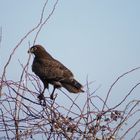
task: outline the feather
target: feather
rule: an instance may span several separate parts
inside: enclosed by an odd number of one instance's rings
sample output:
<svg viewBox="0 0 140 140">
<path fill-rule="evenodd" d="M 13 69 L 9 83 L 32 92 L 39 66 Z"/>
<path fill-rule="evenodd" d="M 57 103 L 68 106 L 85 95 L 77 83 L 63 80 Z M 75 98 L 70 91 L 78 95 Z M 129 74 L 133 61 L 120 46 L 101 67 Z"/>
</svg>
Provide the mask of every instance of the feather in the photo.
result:
<svg viewBox="0 0 140 140">
<path fill-rule="evenodd" d="M 48 88 L 48 84 L 51 84 L 56 88 L 64 87 L 66 89 L 70 92 L 75 93 L 84 92 L 82 88 L 84 87 L 78 82 L 78 81 L 73 78 L 74 76 L 72 72 L 60 62 L 52 57 L 41 45 L 36 45 L 32 47 L 31 47 L 28 52 L 31 53 L 32 53 L 36 56 L 35 57 L 33 61 L 32 67 L 32 71 L 38 76 L 43 83 L 44 84 L 44 88 Z"/>
</svg>

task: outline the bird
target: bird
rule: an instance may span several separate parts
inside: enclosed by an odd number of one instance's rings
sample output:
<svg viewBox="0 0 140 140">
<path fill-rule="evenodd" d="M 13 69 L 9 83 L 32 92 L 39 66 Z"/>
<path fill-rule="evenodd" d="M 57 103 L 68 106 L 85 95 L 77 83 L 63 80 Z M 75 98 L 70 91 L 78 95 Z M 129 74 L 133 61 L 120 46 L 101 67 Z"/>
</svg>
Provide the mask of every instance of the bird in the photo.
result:
<svg viewBox="0 0 140 140">
<path fill-rule="evenodd" d="M 43 100 L 44 96 L 44 93 L 46 88 L 48 89 L 50 84 L 53 85 L 53 90 L 50 96 L 50 99 L 54 100 L 54 93 L 55 89 L 63 87 L 64 88 L 71 93 L 79 93 L 84 92 L 82 84 L 79 83 L 74 77 L 73 73 L 65 66 L 60 62 L 51 56 L 45 49 L 42 45 L 35 45 L 30 48 L 29 47 L 28 53 L 34 54 L 35 57 L 34 58 L 32 65 L 32 70 L 39 78 L 42 82 L 44 86 L 44 88 L 43 90 L 38 97 L 41 100 Z"/>
</svg>

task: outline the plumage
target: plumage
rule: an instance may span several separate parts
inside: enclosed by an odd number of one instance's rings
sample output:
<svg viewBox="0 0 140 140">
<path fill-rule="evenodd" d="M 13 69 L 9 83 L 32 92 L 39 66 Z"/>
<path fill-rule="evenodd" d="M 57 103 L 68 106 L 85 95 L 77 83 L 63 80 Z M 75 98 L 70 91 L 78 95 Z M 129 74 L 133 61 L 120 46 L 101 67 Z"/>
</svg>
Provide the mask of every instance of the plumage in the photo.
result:
<svg viewBox="0 0 140 140">
<path fill-rule="evenodd" d="M 81 84 L 76 80 L 75 81 L 73 73 L 60 62 L 52 57 L 41 45 L 34 45 L 34 46 L 30 48 L 28 52 L 31 53 L 32 53 L 36 56 L 35 57 L 33 61 L 32 67 L 32 71 L 40 78 L 44 85 L 44 88 L 43 93 L 47 87 L 48 89 L 49 84 L 52 84 L 54 87 L 54 91 L 56 87 L 57 88 L 63 87 L 69 91 L 70 92 L 75 93 L 84 92 L 82 88 L 83 88 Z"/>
</svg>

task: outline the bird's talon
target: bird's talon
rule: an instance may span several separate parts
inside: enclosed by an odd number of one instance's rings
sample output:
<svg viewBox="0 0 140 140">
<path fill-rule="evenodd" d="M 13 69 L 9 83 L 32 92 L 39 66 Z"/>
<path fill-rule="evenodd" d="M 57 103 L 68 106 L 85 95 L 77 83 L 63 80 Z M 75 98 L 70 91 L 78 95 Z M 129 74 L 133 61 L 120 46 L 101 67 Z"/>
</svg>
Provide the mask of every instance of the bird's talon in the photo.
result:
<svg viewBox="0 0 140 140">
<path fill-rule="evenodd" d="M 39 104 L 43 106 L 46 106 L 46 104 L 45 100 L 41 101 L 43 100 L 39 100 Z"/>
<path fill-rule="evenodd" d="M 40 94 L 38 97 L 40 105 L 45 106 L 46 106 L 45 98 L 43 94 Z"/>
<path fill-rule="evenodd" d="M 38 99 L 41 100 L 39 101 L 44 100 L 44 95 L 42 94 L 41 93 L 38 97 Z"/>
</svg>

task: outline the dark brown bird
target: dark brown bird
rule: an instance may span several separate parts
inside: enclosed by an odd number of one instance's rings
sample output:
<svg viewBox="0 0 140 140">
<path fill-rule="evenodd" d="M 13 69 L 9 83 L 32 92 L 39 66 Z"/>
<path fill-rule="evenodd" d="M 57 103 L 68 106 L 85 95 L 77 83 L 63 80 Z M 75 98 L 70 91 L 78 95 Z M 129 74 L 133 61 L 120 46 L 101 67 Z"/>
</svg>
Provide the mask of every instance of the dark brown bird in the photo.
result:
<svg viewBox="0 0 140 140">
<path fill-rule="evenodd" d="M 36 56 L 35 57 L 33 61 L 32 67 L 32 71 L 40 78 L 44 85 L 44 88 L 42 92 L 39 96 L 38 98 L 41 100 L 44 98 L 43 94 L 46 88 L 48 88 L 49 84 L 52 84 L 54 87 L 53 91 L 50 98 L 53 99 L 53 94 L 56 88 L 64 87 L 66 89 L 70 92 L 75 93 L 85 92 L 82 90 L 82 86 L 76 79 L 75 81 L 74 76 L 72 72 L 61 63 L 55 59 L 40 45 L 35 45 L 29 49 L 28 52 L 28 53 L 32 53 Z"/>
</svg>

